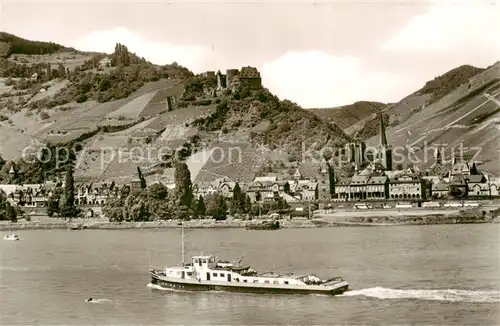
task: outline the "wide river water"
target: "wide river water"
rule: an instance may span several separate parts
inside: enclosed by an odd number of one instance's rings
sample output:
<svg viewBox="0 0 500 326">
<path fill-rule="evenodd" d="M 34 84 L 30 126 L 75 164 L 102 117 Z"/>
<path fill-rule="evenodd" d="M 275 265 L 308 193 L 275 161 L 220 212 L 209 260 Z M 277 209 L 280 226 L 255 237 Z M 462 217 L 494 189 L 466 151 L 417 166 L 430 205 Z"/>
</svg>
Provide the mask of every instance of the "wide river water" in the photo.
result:
<svg viewBox="0 0 500 326">
<path fill-rule="evenodd" d="M 156 267 L 181 263 L 180 229 L 143 230 L 85 230 L 81 231 L 51 230 L 18 231 L 22 241 L 1 241 L 1 303 L 1 325 L 90 325 L 191 325 L 196 324 L 229 325 L 324 324 L 375 325 L 429 324 L 438 325 L 500 325 L 500 285 L 499 256 L 500 227 L 494 224 L 482 224 L 302 229 L 286 229 L 275 231 L 247 231 L 239 229 L 185 229 L 186 258 L 201 253 L 214 254 L 231 261 L 244 254 L 244 262 L 261 271 L 293 271 L 299 273 L 313 273 L 322 277 L 341 276 L 350 283 L 352 290 L 341 296 L 297 295 L 260 295 L 217 292 L 209 293 L 162 291 L 148 287 L 150 264 Z M 89 297 L 100 299 L 94 304 L 84 302 Z"/>
</svg>

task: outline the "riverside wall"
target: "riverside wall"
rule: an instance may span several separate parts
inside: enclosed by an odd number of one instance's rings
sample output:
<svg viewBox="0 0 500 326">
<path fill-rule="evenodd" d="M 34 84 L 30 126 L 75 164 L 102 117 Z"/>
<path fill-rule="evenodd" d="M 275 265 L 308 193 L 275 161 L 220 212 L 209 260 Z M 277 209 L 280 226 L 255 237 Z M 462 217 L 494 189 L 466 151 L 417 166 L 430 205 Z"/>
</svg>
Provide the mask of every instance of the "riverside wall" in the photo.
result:
<svg viewBox="0 0 500 326">
<path fill-rule="evenodd" d="M 394 210 L 390 211 L 386 210 L 355 211 L 326 213 L 315 215 L 313 219 L 283 219 L 279 221 L 282 228 L 307 228 L 353 226 L 385 226 L 408 225 L 457 224 L 499 223 L 499 211 L 491 211 L 487 212 L 480 209 L 459 210 L 455 209 L 443 210 L 424 210 L 414 211 Z M 80 224 L 86 225 L 86 229 L 114 230 L 127 229 L 181 228 L 181 222 L 177 220 L 172 220 L 145 222 L 110 222 L 103 218 L 83 219 L 74 219 L 68 222 L 55 218 L 41 217 L 43 218 L 34 218 L 30 221 L 21 220 L 15 223 L 7 222 L 0 223 L 0 230 L 4 231 L 9 230 L 59 229 L 69 229 L 73 226 Z M 244 228 L 246 225 L 260 223 L 260 220 L 233 220 L 217 221 L 209 219 L 184 221 L 184 228 Z"/>
</svg>

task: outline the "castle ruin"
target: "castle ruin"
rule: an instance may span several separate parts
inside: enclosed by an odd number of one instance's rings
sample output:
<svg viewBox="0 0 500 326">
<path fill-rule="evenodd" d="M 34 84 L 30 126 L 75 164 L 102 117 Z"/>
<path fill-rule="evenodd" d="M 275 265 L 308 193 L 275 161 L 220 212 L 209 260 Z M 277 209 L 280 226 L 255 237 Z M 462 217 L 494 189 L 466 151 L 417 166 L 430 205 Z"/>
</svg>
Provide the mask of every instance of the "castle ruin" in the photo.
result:
<svg viewBox="0 0 500 326">
<path fill-rule="evenodd" d="M 255 67 L 247 66 L 240 69 L 242 70 L 234 69 L 227 69 L 226 74 L 222 74 L 219 69 L 216 74 L 217 80 L 217 90 L 229 89 L 234 91 L 241 85 L 247 86 L 253 89 L 258 89 L 262 88 L 262 82 L 261 78 L 260 73 Z"/>
</svg>

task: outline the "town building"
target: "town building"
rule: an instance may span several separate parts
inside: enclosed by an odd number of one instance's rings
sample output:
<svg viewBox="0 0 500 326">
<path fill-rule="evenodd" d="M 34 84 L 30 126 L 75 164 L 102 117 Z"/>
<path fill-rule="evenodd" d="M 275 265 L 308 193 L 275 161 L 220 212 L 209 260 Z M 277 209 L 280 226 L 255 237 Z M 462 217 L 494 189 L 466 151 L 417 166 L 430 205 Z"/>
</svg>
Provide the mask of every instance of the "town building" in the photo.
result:
<svg viewBox="0 0 500 326">
<path fill-rule="evenodd" d="M 431 194 L 432 198 L 439 199 L 447 198 L 449 195 L 450 190 L 449 185 L 448 183 L 441 179 L 436 183 L 432 183 L 431 188 Z"/>
<path fill-rule="evenodd" d="M 421 200 L 425 198 L 425 182 L 423 179 L 419 178 L 414 175 L 404 174 L 389 180 L 389 198 L 392 199 L 417 200 Z"/>
<path fill-rule="evenodd" d="M 88 205 L 97 205 L 101 206 L 105 204 L 110 198 L 119 197 L 119 188 L 111 184 L 105 183 L 91 183 L 89 184 L 79 184 L 75 186 L 75 204 L 83 206 Z"/>
<path fill-rule="evenodd" d="M 366 163 L 366 144 L 362 141 L 359 139 L 353 139 L 355 140 L 347 144 L 347 149 L 346 153 L 348 156 L 348 162 L 350 163 L 354 163 L 356 167 L 361 167 L 365 165 Z"/>
<path fill-rule="evenodd" d="M 389 189 L 389 180 L 387 176 L 383 175 L 384 176 L 371 176 L 366 185 L 366 198 L 369 200 L 383 200 L 388 197 Z"/>
</svg>

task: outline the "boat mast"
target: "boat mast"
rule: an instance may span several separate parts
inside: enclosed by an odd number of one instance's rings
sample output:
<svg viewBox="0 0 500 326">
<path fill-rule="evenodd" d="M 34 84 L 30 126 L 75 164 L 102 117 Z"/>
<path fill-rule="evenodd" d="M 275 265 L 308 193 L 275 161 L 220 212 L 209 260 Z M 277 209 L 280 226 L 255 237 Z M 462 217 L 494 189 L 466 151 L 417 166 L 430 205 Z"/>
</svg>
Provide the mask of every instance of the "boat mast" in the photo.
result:
<svg viewBox="0 0 500 326">
<path fill-rule="evenodd" d="M 184 223 L 182 220 L 181 225 L 181 247 L 182 261 L 182 265 L 183 267 L 185 262 L 184 245 Z"/>
</svg>

